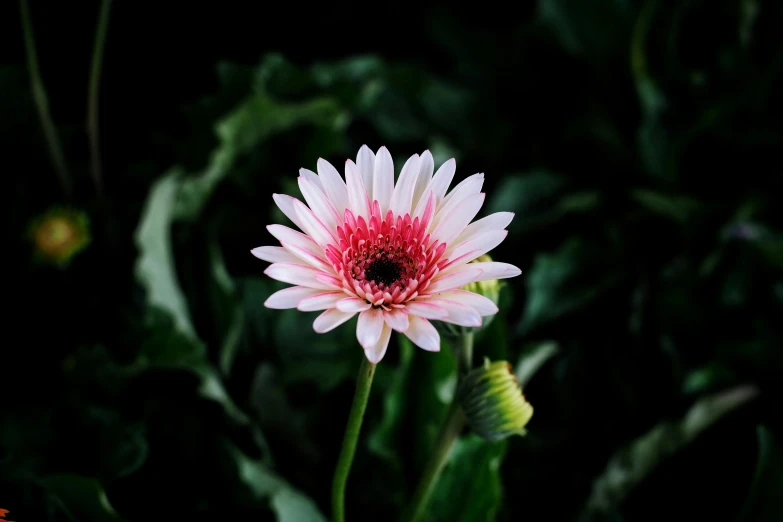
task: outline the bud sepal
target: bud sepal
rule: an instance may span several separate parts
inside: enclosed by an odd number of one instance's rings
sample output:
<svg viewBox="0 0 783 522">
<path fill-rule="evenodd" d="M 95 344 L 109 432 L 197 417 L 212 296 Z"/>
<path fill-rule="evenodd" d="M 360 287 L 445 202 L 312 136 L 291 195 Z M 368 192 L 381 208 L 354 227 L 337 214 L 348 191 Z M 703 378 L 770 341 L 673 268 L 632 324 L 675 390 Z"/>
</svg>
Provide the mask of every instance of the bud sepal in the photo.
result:
<svg viewBox="0 0 783 522">
<path fill-rule="evenodd" d="M 491 362 L 485 357 L 483 365 L 468 372 L 459 384 L 458 393 L 462 410 L 471 429 L 478 435 L 487 440 L 494 441 L 501 440 L 513 435 L 526 435 L 525 427 L 533 416 L 533 407 L 526 400 L 508 362 L 504 361 Z"/>
</svg>

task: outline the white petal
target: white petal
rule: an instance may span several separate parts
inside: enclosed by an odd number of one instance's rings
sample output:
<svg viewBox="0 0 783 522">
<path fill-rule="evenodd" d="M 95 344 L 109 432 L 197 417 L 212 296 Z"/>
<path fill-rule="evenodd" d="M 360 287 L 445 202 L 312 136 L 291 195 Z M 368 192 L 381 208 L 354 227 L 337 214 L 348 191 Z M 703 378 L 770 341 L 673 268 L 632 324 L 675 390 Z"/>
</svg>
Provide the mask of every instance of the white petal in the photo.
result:
<svg viewBox="0 0 783 522">
<path fill-rule="evenodd" d="M 345 209 L 348 205 L 348 197 L 346 185 L 339 173 L 330 163 L 320 157 L 317 163 L 318 173 L 326 195 L 328 196 L 339 215 L 342 216 Z"/>
<path fill-rule="evenodd" d="M 431 221 L 435 211 L 436 205 L 436 200 L 433 191 L 426 188 L 425 193 L 419 201 L 413 214 L 412 215 L 412 219 L 417 217 L 424 222 L 425 218 L 425 214 L 427 214 L 427 227 Z"/>
<path fill-rule="evenodd" d="M 273 194 L 273 199 L 285 216 L 289 219 L 301 230 L 303 230 L 301 222 L 294 209 L 294 203 L 297 199 L 287 195 L 281 194 Z"/>
<path fill-rule="evenodd" d="M 425 150 L 420 157 L 420 167 L 418 176 L 414 188 L 412 204 L 412 208 L 416 208 L 432 178 L 434 163 L 432 155 L 429 150 Z"/>
<path fill-rule="evenodd" d="M 399 332 L 404 332 L 408 329 L 409 323 L 408 314 L 402 309 L 398 308 L 394 308 L 389 311 L 384 311 L 384 320 L 391 328 Z"/>
<path fill-rule="evenodd" d="M 469 327 L 476 327 L 481 326 L 482 322 L 481 317 L 477 310 L 458 302 L 444 299 L 430 299 L 431 302 L 447 310 L 449 317 L 439 320 L 446 322 Z"/>
<path fill-rule="evenodd" d="M 329 292 L 322 292 L 303 299 L 298 304 L 297 309 L 301 311 L 312 311 L 325 310 L 330 308 L 334 308 L 335 303 L 339 300 L 345 297 L 345 293 L 341 291 L 331 291 Z"/>
<path fill-rule="evenodd" d="M 440 273 L 437 277 L 426 289 L 426 293 L 431 294 L 458 288 L 478 279 L 482 273 L 481 269 L 466 265 L 450 274 L 440 277 Z"/>
<path fill-rule="evenodd" d="M 329 285 L 329 287 L 333 289 L 338 288 L 342 289 L 342 280 L 332 275 L 324 272 L 320 272 L 315 275 L 316 280 L 325 284 Z"/>
<path fill-rule="evenodd" d="M 322 292 L 322 290 L 298 286 L 294 286 L 276 292 L 269 296 L 264 304 L 266 307 L 274 309 L 287 309 L 296 308 L 301 300 L 311 296 Z"/>
<path fill-rule="evenodd" d="M 438 170 L 433 177 L 430 183 L 429 187 L 435 195 L 438 206 L 442 201 L 453 179 L 456 168 L 456 161 L 452 158 L 444 163 Z"/>
<path fill-rule="evenodd" d="M 375 162 L 373 184 L 373 194 L 371 199 L 379 202 L 382 215 L 383 218 L 389 209 L 390 202 L 394 187 L 394 167 L 392 158 L 386 147 L 381 147 L 376 155 Z"/>
<path fill-rule="evenodd" d="M 328 229 L 332 231 L 336 230 L 338 225 L 342 224 L 342 220 L 329 199 L 316 185 L 303 176 L 298 179 L 299 186 L 307 204 L 314 214 Z"/>
<path fill-rule="evenodd" d="M 447 272 L 452 268 L 462 265 L 471 261 L 495 248 L 506 238 L 508 231 L 504 230 L 496 230 L 483 233 L 455 246 L 447 259 L 456 260 L 466 254 L 471 254 L 459 261 L 455 261 L 453 265 L 449 265 L 443 272 Z"/>
<path fill-rule="evenodd" d="M 372 305 L 365 300 L 357 297 L 344 297 L 344 298 L 336 302 L 336 308 L 341 311 L 346 312 L 361 312 L 370 308 Z"/>
<path fill-rule="evenodd" d="M 484 180 L 483 174 L 477 174 L 467 178 L 451 192 L 437 210 L 436 214 L 432 222 L 431 228 L 435 227 L 441 223 L 443 219 L 451 213 L 455 209 L 460 208 L 469 196 L 480 193 Z"/>
<path fill-rule="evenodd" d="M 297 257 L 282 247 L 268 246 L 261 246 L 251 250 L 251 253 L 256 257 L 262 260 L 272 263 L 281 262 L 294 263 L 298 263 L 299 261 Z"/>
<path fill-rule="evenodd" d="M 494 230 L 503 230 L 508 226 L 514 217 L 514 213 L 510 212 L 498 212 L 485 217 L 474 222 L 468 225 L 458 237 L 454 241 L 454 246 L 474 237 L 479 234 Z M 446 255 L 448 255 L 450 249 L 447 248 Z"/>
<path fill-rule="evenodd" d="M 283 247 L 292 254 L 295 260 L 294 263 L 299 264 L 303 261 L 313 267 L 330 274 L 335 273 L 334 267 L 326 262 L 326 261 L 309 251 L 296 245 L 291 244 L 286 242 L 282 242 Z"/>
<path fill-rule="evenodd" d="M 267 276 L 279 281 L 295 285 L 327 290 L 336 290 L 335 285 L 322 282 L 315 277 L 323 272 L 309 266 L 286 263 L 276 263 L 269 266 L 264 272 Z"/>
<path fill-rule="evenodd" d="M 337 240 L 329 229 L 324 225 L 322 221 L 317 218 L 309 208 L 298 200 L 294 202 L 294 208 L 297 216 L 301 221 L 303 231 L 322 247 L 325 247 L 330 244 L 337 244 Z"/>
<path fill-rule="evenodd" d="M 444 198 L 441 205 L 444 206 L 456 197 L 461 195 L 464 197 L 468 195 L 480 192 L 484 179 L 484 173 L 477 173 L 466 178 L 451 190 Z"/>
<path fill-rule="evenodd" d="M 367 358 L 371 363 L 376 364 L 381 361 L 387 350 L 392 330 L 389 326 L 382 322 L 382 330 L 378 341 L 373 345 L 365 348 L 365 354 Z"/>
<path fill-rule="evenodd" d="M 406 331 L 405 334 L 414 344 L 427 351 L 436 352 L 440 351 L 440 337 L 436 329 L 427 319 L 412 315 L 409 319 L 409 327 Z"/>
<path fill-rule="evenodd" d="M 325 311 L 316 318 L 313 324 L 314 330 L 318 333 L 325 333 L 333 329 L 351 319 L 356 313 L 347 313 L 341 312 L 333 308 Z"/>
<path fill-rule="evenodd" d="M 448 312 L 444 309 L 426 301 L 413 301 L 406 303 L 406 309 L 412 314 L 428 319 L 439 319 L 447 317 Z"/>
<path fill-rule="evenodd" d="M 370 205 L 368 193 L 365 187 L 364 182 L 357 166 L 350 160 L 346 161 L 345 173 L 347 185 L 349 203 L 349 207 L 355 217 L 361 216 L 367 219 L 370 213 Z"/>
<path fill-rule="evenodd" d="M 307 169 L 301 168 L 299 171 L 300 175 L 306 178 L 313 183 L 314 183 L 317 188 L 323 192 L 323 186 L 320 179 L 317 174 Z"/>
<path fill-rule="evenodd" d="M 364 183 L 365 188 L 369 197 L 372 201 L 375 158 L 375 155 L 367 145 L 363 145 L 360 149 L 357 155 L 357 159 L 356 163 L 360 174 Z"/>
<path fill-rule="evenodd" d="M 390 207 L 395 216 L 403 216 L 412 212 L 411 206 L 413 197 L 413 192 L 420 166 L 420 159 L 418 155 L 414 154 L 407 161 L 403 167 L 393 192 L 391 200 Z"/>
<path fill-rule="evenodd" d="M 453 290 L 436 294 L 432 297 L 440 299 L 445 299 L 457 302 L 475 309 L 481 316 L 487 316 L 496 314 L 499 310 L 496 304 L 491 300 L 481 295 L 471 292 L 463 290 Z"/>
<path fill-rule="evenodd" d="M 447 215 L 443 218 L 438 226 L 432 231 L 432 238 L 448 245 L 458 236 L 478 213 L 485 199 L 485 194 L 481 193 L 470 196 L 464 200 L 462 204 L 455 208 Z"/>
<path fill-rule="evenodd" d="M 382 309 L 377 308 L 370 308 L 360 313 L 357 327 L 357 338 L 359 342 L 365 350 L 376 345 L 382 333 L 384 322 Z"/>
<path fill-rule="evenodd" d="M 518 267 L 507 263 L 497 262 L 478 262 L 476 263 L 471 263 L 470 266 L 479 268 L 482 270 L 482 274 L 474 281 L 483 281 L 493 279 L 503 279 L 515 277 L 522 273 Z"/>
<path fill-rule="evenodd" d="M 289 245 L 293 245 L 308 252 L 325 263 L 324 253 L 324 249 L 317 244 L 312 238 L 304 234 L 282 225 L 268 225 L 267 230 L 277 239 L 278 239 L 285 248 Z M 295 255 L 297 253 L 292 251 Z"/>
</svg>

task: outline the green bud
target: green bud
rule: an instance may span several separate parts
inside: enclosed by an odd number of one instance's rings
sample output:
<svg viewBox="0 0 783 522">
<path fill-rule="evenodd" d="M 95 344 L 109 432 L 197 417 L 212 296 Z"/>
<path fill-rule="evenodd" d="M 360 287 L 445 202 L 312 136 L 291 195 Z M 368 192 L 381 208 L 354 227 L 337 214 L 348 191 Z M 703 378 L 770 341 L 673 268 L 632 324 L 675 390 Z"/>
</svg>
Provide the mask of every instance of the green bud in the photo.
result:
<svg viewBox="0 0 783 522">
<path fill-rule="evenodd" d="M 28 233 L 35 250 L 35 256 L 40 261 L 64 267 L 75 255 L 86 247 L 90 243 L 89 223 L 86 215 L 80 211 L 61 208 L 53 208 L 31 222 Z"/>
<path fill-rule="evenodd" d="M 469 425 L 476 434 L 490 441 L 500 440 L 513 435 L 524 435 L 526 426 L 533 414 L 533 407 L 526 400 L 508 362 L 504 361 L 491 362 L 485 357 L 483 366 L 471 370 L 460 383 L 458 390 L 461 407 Z"/>
<path fill-rule="evenodd" d="M 470 283 L 459 288 L 461 289 L 479 294 L 490 299 L 497 305 L 499 301 L 499 296 L 502 285 L 501 281 L 495 279 Z M 468 333 L 480 331 L 490 325 L 495 315 L 482 317 L 482 325 L 477 328 L 459 326 L 441 321 L 436 321 L 435 325 L 441 334 L 447 337 L 453 338 Z M 470 262 L 491 262 L 492 260 L 489 255 L 485 254 Z"/>
</svg>

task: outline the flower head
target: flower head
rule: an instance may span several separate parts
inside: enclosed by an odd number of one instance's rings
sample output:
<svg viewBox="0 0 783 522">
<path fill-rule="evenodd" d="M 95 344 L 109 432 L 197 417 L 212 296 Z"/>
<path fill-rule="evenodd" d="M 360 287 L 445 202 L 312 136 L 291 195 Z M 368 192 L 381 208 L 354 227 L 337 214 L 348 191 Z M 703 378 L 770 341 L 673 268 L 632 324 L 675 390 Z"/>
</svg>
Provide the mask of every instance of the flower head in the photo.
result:
<svg viewBox="0 0 783 522">
<path fill-rule="evenodd" d="M 89 225 L 87 217 L 83 212 L 60 208 L 54 208 L 32 221 L 29 230 L 29 236 L 35 248 L 36 257 L 41 261 L 61 266 L 68 264 L 73 257 L 90 243 Z"/>
<path fill-rule="evenodd" d="M 269 308 L 296 308 L 302 311 L 324 311 L 314 320 L 314 329 L 320 333 L 328 332 L 358 314 L 357 337 L 369 360 L 375 364 L 385 355 L 392 329 L 405 334 L 413 343 L 426 350 L 440 351 L 440 336 L 429 320 L 437 320 L 463 326 L 476 327 L 482 325 L 482 316 L 491 316 L 498 311 L 496 304 L 486 297 L 459 288 L 469 283 L 513 277 L 522 273 L 515 266 L 496 262 L 469 263 L 502 243 L 513 213 L 500 212 L 471 223 L 484 202 L 483 174 L 471 175 L 446 194 L 456 171 L 454 159 L 445 162 L 433 176 L 434 162 L 429 151 L 411 156 L 404 165 L 395 184 L 394 167 L 390 153 L 382 146 L 376 155 L 364 145 L 357 154 L 357 161 L 346 160 L 344 180 L 330 163 L 322 159 L 317 162 L 317 173 L 300 169 L 299 186 L 306 203 L 290 196 L 275 194 L 274 199 L 280 209 L 302 232 L 280 225 L 269 225 L 268 230 L 282 245 L 258 247 L 251 251 L 255 256 L 271 263 L 265 272 L 271 278 L 294 285 L 273 294 L 265 303 Z"/>
<path fill-rule="evenodd" d="M 485 358 L 483 366 L 471 370 L 461 382 L 458 391 L 463 412 L 473 431 L 487 440 L 499 440 L 514 435 L 525 435 L 525 427 L 532 417 L 534 409 L 526 400 L 508 362 L 504 361 L 491 362 Z"/>
</svg>

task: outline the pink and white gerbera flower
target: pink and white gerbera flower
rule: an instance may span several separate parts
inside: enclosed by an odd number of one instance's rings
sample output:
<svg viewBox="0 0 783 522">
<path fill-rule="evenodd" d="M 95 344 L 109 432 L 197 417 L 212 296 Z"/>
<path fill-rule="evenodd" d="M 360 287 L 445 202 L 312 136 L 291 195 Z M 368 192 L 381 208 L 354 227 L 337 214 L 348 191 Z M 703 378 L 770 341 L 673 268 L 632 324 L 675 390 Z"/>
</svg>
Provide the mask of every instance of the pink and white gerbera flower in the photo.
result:
<svg viewBox="0 0 783 522">
<path fill-rule="evenodd" d="M 301 168 L 298 183 L 306 204 L 291 196 L 274 194 L 273 198 L 282 211 L 302 232 L 277 224 L 266 227 L 282 246 L 262 246 L 252 250 L 253 255 L 272 264 L 264 272 L 271 278 L 294 285 L 271 295 L 264 305 L 276 309 L 296 308 L 301 311 L 324 311 L 314 321 L 315 332 L 328 332 L 358 314 L 357 337 L 370 363 L 378 363 L 386 352 L 392 329 L 404 334 L 414 343 L 427 351 L 440 351 L 440 336 L 429 320 L 438 320 L 469 327 L 481 327 L 482 317 L 495 314 L 499 308 L 488 298 L 459 288 L 467 283 L 518 276 L 522 271 L 510 264 L 495 262 L 468 263 L 499 245 L 507 235 L 506 228 L 513 218 L 513 213 L 500 212 L 471 223 L 484 202 L 483 173 L 470 176 L 446 193 L 455 173 L 455 159 L 446 161 L 433 176 L 434 162 L 429 151 L 411 156 L 404 165 L 395 184 L 394 165 L 389 151 L 383 146 L 375 155 L 366 145 L 358 153 L 356 162 L 346 160 L 344 180 L 333 166 L 322 158 L 317 161 L 317 173 Z"/>
</svg>

